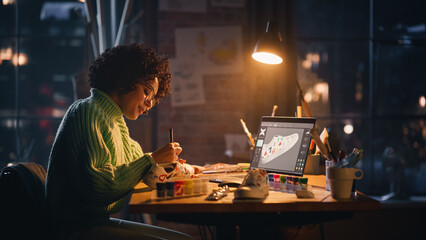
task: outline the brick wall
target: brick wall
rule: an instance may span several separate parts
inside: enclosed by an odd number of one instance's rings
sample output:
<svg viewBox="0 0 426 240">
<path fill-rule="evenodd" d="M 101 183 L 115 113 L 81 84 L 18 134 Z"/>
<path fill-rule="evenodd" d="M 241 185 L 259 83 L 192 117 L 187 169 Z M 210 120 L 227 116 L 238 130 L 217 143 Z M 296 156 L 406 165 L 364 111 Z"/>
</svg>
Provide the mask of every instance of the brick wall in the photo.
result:
<svg viewBox="0 0 426 240">
<path fill-rule="evenodd" d="M 180 143 L 183 148 L 182 157 L 192 164 L 203 165 L 207 163 L 228 162 L 233 161 L 225 156 L 225 133 L 243 133 L 239 118 L 245 118 L 247 113 L 249 85 L 247 83 L 247 73 L 241 74 L 219 75 L 207 75 L 202 78 L 206 103 L 202 105 L 182 107 L 172 107 L 170 97 L 166 98 L 157 108 L 157 116 L 158 126 L 156 130 L 157 138 L 157 146 L 162 146 L 168 142 L 168 129 L 173 126 L 175 141 Z M 242 27 L 243 39 L 247 39 L 248 11 L 247 7 L 243 8 L 223 8 L 213 7 L 209 5 L 206 13 L 158 12 L 158 52 L 162 53 L 171 58 L 175 57 L 175 29 L 185 27 L 206 27 L 238 25 Z M 248 43 L 243 42 L 244 61 L 249 58 Z M 245 70 L 248 64 L 245 63 Z"/>
</svg>

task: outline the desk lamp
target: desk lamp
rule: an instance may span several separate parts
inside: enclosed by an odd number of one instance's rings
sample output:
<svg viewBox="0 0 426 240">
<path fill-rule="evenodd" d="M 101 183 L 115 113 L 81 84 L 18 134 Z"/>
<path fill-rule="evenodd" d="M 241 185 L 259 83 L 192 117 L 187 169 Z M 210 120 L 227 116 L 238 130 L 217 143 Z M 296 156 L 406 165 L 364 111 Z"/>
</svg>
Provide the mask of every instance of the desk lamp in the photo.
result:
<svg viewBox="0 0 426 240">
<path fill-rule="evenodd" d="M 267 64 L 281 64 L 283 61 L 284 50 L 281 35 L 277 29 L 276 23 L 268 20 L 265 34 L 260 38 L 255 47 L 252 56 L 252 58 L 259 62 Z M 286 61 L 290 64 L 289 69 L 291 77 L 295 80 L 297 88 L 298 103 L 297 106 L 297 117 L 302 117 L 302 104 L 304 110 L 307 117 L 312 117 L 308 106 L 305 100 L 304 101 L 303 93 L 300 87 L 297 77 L 294 73 L 290 61 Z M 327 149 L 324 144 L 321 140 L 318 134 L 318 130 L 315 126 L 310 132 L 314 140 L 323 156 L 328 159 L 334 157 L 331 153 L 331 149 Z"/>
<path fill-rule="evenodd" d="M 284 52 L 282 40 L 280 32 L 277 29 L 276 23 L 272 21 L 268 21 L 264 35 L 260 38 L 255 47 L 252 56 L 252 58 L 259 62 L 267 64 L 280 64 L 283 62 L 283 58 Z M 297 109 L 297 117 L 302 117 L 302 104 L 304 109 L 304 110 L 307 117 L 312 117 L 308 106 L 303 97 L 303 93 L 298 82 L 297 77 L 293 72 L 293 69 L 290 65 L 289 70 L 292 78 L 295 80 L 297 87 L 298 102 Z"/>
</svg>

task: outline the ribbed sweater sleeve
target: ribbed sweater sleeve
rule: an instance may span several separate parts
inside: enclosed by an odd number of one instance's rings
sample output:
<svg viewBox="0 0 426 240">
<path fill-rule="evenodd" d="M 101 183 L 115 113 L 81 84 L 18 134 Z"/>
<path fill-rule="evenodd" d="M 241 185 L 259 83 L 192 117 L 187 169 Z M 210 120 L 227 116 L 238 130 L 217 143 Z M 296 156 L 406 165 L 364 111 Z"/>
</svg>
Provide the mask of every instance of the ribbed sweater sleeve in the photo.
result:
<svg viewBox="0 0 426 240">
<path fill-rule="evenodd" d="M 130 138 L 128 130 L 120 109 L 107 94 L 93 88 L 89 98 L 75 102 L 68 110 L 58 130 L 49 161 L 46 189 L 48 203 L 54 217 L 60 218 L 68 224 L 72 224 L 82 218 L 90 222 L 90 217 L 103 217 L 120 210 L 124 202 L 124 198 L 142 178 L 148 171 L 154 163 L 150 153 L 144 154 L 139 144 Z M 63 212 L 64 204 L 71 210 L 67 213 Z M 60 216 L 62 212 L 66 216 Z"/>
</svg>

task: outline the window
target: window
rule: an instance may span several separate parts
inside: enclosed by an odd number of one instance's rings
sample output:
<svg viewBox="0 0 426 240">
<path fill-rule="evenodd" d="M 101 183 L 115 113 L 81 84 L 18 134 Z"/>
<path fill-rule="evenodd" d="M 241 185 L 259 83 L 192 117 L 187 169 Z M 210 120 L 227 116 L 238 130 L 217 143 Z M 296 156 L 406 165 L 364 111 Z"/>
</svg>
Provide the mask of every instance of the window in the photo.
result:
<svg viewBox="0 0 426 240">
<path fill-rule="evenodd" d="M 391 192 L 398 197 L 406 197 L 413 194 L 426 193 L 426 189 L 421 183 L 425 181 L 426 144 L 426 127 L 425 123 L 426 109 L 424 104 L 426 70 L 422 65 L 426 47 L 426 19 L 422 13 L 421 0 L 408 3 L 399 0 L 357 1 L 293 1 L 292 20 L 294 32 L 289 32 L 288 38 L 295 37 L 298 62 L 298 76 L 313 115 L 318 118 L 320 126 L 327 127 L 340 144 L 343 151 L 350 151 L 355 147 L 364 149 L 365 155 L 358 167 L 364 170 L 364 179 L 357 184 L 361 191 L 373 195 L 384 195 Z M 353 132 L 345 130 L 345 126 L 351 128 Z M 323 98 L 326 94 L 328 101 Z"/>
<path fill-rule="evenodd" d="M 20 1 L 3 1 L 0 7 L 0 49 L 1 53 L 0 70 L 0 130 L 2 134 L 0 141 L 0 168 L 11 162 L 18 161 L 32 161 L 40 163 L 46 167 L 51 145 L 62 117 L 69 106 L 76 98 L 76 87 L 77 73 L 85 67 L 85 26 L 75 13 L 74 9 L 82 6 L 82 3 L 38 1 L 24 0 Z"/>
</svg>

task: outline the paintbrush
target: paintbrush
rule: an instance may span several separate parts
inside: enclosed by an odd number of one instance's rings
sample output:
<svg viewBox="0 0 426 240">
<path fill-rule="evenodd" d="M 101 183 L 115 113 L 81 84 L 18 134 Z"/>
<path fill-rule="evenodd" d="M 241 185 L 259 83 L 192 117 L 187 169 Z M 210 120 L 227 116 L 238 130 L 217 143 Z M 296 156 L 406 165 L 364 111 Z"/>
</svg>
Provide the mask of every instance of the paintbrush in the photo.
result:
<svg viewBox="0 0 426 240">
<path fill-rule="evenodd" d="M 329 159 L 329 153 L 326 147 L 323 142 L 322 142 L 318 133 L 318 129 L 315 127 L 310 130 L 310 133 L 314 140 L 320 152 L 325 158 Z"/>
<path fill-rule="evenodd" d="M 246 126 L 245 121 L 244 123 L 243 119 L 240 119 L 240 121 L 245 132 L 247 136 L 248 137 L 252 147 L 254 147 L 255 143 L 254 145 L 254 141 L 252 135 Z"/>
</svg>

